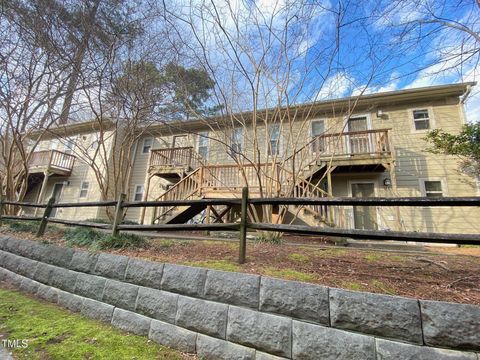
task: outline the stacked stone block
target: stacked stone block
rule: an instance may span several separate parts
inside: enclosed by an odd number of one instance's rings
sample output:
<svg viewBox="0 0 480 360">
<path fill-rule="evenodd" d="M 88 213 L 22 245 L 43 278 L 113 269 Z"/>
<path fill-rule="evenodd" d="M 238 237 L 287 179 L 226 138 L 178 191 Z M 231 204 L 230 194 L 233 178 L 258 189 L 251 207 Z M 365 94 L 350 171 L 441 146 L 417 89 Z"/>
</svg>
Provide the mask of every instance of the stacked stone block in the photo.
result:
<svg viewBox="0 0 480 360">
<path fill-rule="evenodd" d="M 349 291 L 254 275 L 225 272 L 185 266 L 157 263 L 108 254 L 97 254 L 0 236 L 0 281 L 8 282 L 24 291 L 92 318 L 107 322 L 121 329 L 145 336 L 164 345 L 187 352 L 196 352 L 201 358 L 226 359 L 457 359 L 480 360 L 476 352 L 480 351 L 480 310 L 477 306 L 418 300 L 400 297 Z"/>
</svg>

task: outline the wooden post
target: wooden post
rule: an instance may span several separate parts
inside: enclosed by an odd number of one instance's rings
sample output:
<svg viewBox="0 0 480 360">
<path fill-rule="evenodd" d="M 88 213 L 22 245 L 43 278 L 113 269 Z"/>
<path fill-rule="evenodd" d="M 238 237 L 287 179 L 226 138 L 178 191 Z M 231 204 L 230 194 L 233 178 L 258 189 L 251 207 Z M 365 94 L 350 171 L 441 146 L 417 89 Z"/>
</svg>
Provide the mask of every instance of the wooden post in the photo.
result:
<svg viewBox="0 0 480 360">
<path fill-rule="evenodd" d="M 248 187 L 244 187 L 242 190 L 241 209 L 241 219 L 239 228 L 240 232 L 239 237 L 239 263 L 241 264 L 245 263 L 246 253 L 246 240 L 248 221 Z"/>
<path fill-rule="evenodd" d="M 147 182 L 147 184 L 144 196 L 143 201 L 148 201 L 149 192 L 152 175 L 149 175 Z M 146 208 L 144 205 L 141 210 L 140 224 L 142 224 L 144 223 Z"/>
<path fill-rule="evenodd" d="M 47 227 L 48 221 L 48 217 L 49 219 L 52 210 L 52 206 L 55 202 L 55 198 L 52 196 L 49 200 L 46 206 L 37 232 L 36 237 L 40 237 L 43 236 Z"/>
<path fill-rule="evenodd" d="M 112 227 L 112 236 L 116 237 L 119 234 L 118 225 L 120 225 L 122 221 L 123 215 L 123 202 L 124 202 L 126 198 L 126 194 L 122 193 L 120 195 L 116 206 L 115 215 Z"/>
<path fill-rule="evenodd" d="M 46 188 L 48 181 L 49 177 L 49 173 L 47 169 L 44 173 L 44 177 L 40 191 L 37 198 L 37 202 L 38 204 L 42 203 L 42 199 L 43 199 Z M 37 216 L 39 208 L 38 207 L 35 211 L 35 216 Z"/>
</svg>

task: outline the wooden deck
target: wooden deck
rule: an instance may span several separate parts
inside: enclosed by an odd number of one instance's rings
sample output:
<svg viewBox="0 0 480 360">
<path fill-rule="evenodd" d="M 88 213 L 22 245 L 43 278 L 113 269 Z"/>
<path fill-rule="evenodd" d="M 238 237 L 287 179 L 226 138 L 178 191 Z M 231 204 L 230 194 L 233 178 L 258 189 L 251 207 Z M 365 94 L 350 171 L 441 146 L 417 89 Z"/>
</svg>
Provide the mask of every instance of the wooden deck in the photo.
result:
<svg viewBox="0 0 480 360">
<path fill-rule="evenodd" d="M 76 157 L 73 155 L 63 152 L 55 150 L 47 150 L 43 151 L 34 152 L 31 157 L 29 164 L 29 173 L 31 174 L 46 173 L 65 176 L 70 176 Z"/>
</svg>

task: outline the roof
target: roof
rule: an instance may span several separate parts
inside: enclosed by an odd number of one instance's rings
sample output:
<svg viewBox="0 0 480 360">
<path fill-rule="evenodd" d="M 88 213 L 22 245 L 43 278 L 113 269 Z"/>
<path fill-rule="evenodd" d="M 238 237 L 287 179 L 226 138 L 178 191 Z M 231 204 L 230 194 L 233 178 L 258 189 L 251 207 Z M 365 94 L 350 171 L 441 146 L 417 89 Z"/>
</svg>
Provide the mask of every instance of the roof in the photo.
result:
<svg viewBox="0 0 480 360">
<path fill-rule="evenodd" d="M 389 105 L 398 105 L 408 103 L 441 99 L 452 97 L 457 97 L 468 96 L 471 88 L 477 84 L 476 82 L 460 83 L 407 89 L 378 93 L 353 96 L 341 98 L 324 100 L 293 105 L 281 109 L 275 108 L 269 108 L 257 110 L 257 116 L 262 116 L 266 114 L 281 111 L 289 111 L 297 113 L 308 112 L 312 117 L 317 113 L 322 113 L 350 109 L 354 105 L 356 109 L 368 107 L 371 108 Z M 210 125 L 221 124 L 225 118 L 221 116 L 214 116 L 206 119 L 194 119 L 186 121 L 169 121 L 168 123 L 164 121 L 157 124 L 150 124 L 148 132 L 162 132 L 162 130 L 169 130 L 167 132 L 186 131 L 198 128 L 205 127 L 207 123 Z M 45 133 L 44 138 L 56 136 L 67 136 L 80 133 L 94 131 L 99 129 L 101 124 L 98 120 L 84 122 L 72 123 L 52 128 Z M 238 118 L 247 119 L 247 121 L 253 117 L 253 111 L 248 111 L 232 114 Z M 104 129 L 109 128 L 114 124 L 109 120 L 104 120 Z"/>
</svg>

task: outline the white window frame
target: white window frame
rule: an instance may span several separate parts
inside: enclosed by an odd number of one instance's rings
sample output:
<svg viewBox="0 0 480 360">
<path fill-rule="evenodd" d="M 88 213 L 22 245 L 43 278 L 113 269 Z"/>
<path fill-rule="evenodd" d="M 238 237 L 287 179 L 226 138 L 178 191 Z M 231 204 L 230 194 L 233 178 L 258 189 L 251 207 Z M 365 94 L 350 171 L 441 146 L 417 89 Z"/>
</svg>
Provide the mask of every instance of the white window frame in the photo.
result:
<svg viewBox="0 0 480 360">
<path fill-rule="evenodd" d="M 267 133 L 268 139 L 267 150 L 267 154 L 269 157 L 280 156 L 281 156 L 282 152 L 282 129 L 281 124 L 277 123 L 267 124 Z M 278 127 L 278 137 L 276 140 L 276 148 L 277 150 L 275 154 L 270 152 L 272 148 L 271 146 L 272 142 L 270 128 L 272 127 Z"/>
<path fill-rule="evenodd" d="M 242 127 L 232 128 L 231 142 L 232 154 L 235 155 L 243 152 L 244 148 L 244 128 Z M 239 142 L 236 142 L 236 132 L 239 131 L 240 133 L 240 137 Z M 234 145 L 239 145 L 239 149 L 235 149 Z"/>
<path fill-rule="evenodd" d="M 320 153 L 326 150 L 325 147 L 325 138 L 323 139 L 323 143 L 320 149 L 320 145 L 318 145 L 318 141 L 314 146 L 313 142 L 314 138 L 321 135 L 314 135 L 313 132 L 313 124 L 318 122 L 322 122 L 323 124 L 323 128 L 324 130 L 322 134 L 326 134 L 327 133 L 327 129 L 326 125 L 327 123 L 326 119 L 321 118 L 323 119 L 312 119 L 310 123 L 310 140 L 312 143 L 311 149 L 314 153 L 318 153 L 317 152 L 316 150 L 320 150 L 319 153 Z"/>
<path fill-rule="evenodd" d="M 77 137 L 68 137 L 65 142 L 64 147 L 64 152 L 67 154 L 72 154 L 74 151 L 76 145 Z"/>
<path fill-rule="evenodd" d="M 152 137 L 147 137 L 143 139 L 142 145 L 141 154 L 145 155 L 149 154 L 152 148 L 153 148 L 154 142 L 154 138 Z M 147 145 L 146 144 L 147 141 L 151 141 L 151 143 L 149 146 Z M 148 146 L 148 150 L 146 151 L 145 152 L 145 147 Z"/>
<path fill-rule="evenodd" d="M 412 108 L 408 109 L 411 128 L 412 133 L 426 133 L 436 128 L 435 120 L 434 116 L 433 107 L 429 106 L 423 106 L 425 107 L 420 107 Z M 427 110 L 428 112 L 429 118 L 428 116 L 429 124 L 429 129 L 417 130 L 415 126 L 414 111 L 419 111 L 422 110 Z"/>
<path fill-rule="evenodd" d="M 442 196 L 442 197 L 446 197 L 448 192 L 446 179 L 441 177 L 432 177 L 428 178 L 421 178 L 419 179 L 419 183 L 420 193 L 422 197 L 426 197 L 426 193 L 425 182 L 434 181 L 439 181 L 441 184 L 442 192 L 441 190 Z"/>
<path fill-rule="evenodd" d="M 53 139 L 52 141 L 51 139 L 50 149 L 52 150 L 56 150 L 58 149 L 59 141 L 58 139 Z"/>
<path fill-rule="evenodd" d="M 209 132 L 207 131 L 202 131 L 197 134 L 197 144 L 196 149 L 198 154 L 200 154 L 200 147 L 205 147 L 206 149 L 206 156 L 204 155 L 202 155 L 206 161 L 208 159 L 210 151 L 209 136 Z M 204 138 L 206 142 L 205 146 L 201 146 L 201 142 Z"/>
<path fill-rule="evenodd" d="M 135 184 L 134 187 L 134 189 L 132 201 L 142 201 L 143 199 L 145 189 L 144 188 L 144 184 Z M 141 198 L 140 200 L 136 200 L 137 195 L 138 195 L 141 194 Z M 138 191 L 139 187 L 141 190 L 142 191 Z"/>
<path fill-rule="evenodd" d="M 313 123 L 318 122 L 323 122 L 324 129 L 323 134 L 327 133 L 326 120 L 327 119 L 313 119 L 312 121 L 311 119 L 310 130 L 310 137 L 312 138 L 314 137 L 313 132 Z M 317 136 L 319 135 L 314 135 Z"/>
<path fill-rule="evenodd" d="M 90 182 L 88 181 L 82 181 L 80 185 L 79 199 L 80 198 L 87 198 L 88 196 L 89 191 L 90 187 Z M 84 191 L 86 192 L 84 196 L 82 196 L 82 192 Z M 84 185 L 87 184 L 86 188 L 85 189 Z"/>
<path fill-rule="evenodd" d="M 349 132 L 348 129 L 348 122 L 350 119 L 361 118 L 365 117 L 367 122 L 367 131 L 372 130 L 372 121 L 371 114 L 369 113 L 362 113 L 360 114 L 352 114 L 352 115 L 348 117 L 344 117 L 344 121 L 343 132 Z"/>
<path fill-rule="evenodd" d="M 348 122 L 350 119 L 361 118 L 366 118 L 367 126 L 367 130 L 365 131 L 369 131 L 373 129 L 371 113 L 362 113 L 360 114 L 353 114 L 349 116 L 344 117 L 344 125 L 342 131 L 343 133 L 347 133 L 349 132 L 348 127 Z M 351 156 L 352 149 L 351 148 L 350 140 L 350 136 L 347 136 L 346 139 L 345 145 L 345 149 L 343 150 L 346 150 L 347 156 Z M 372 134 L 368 134 L 368 149 L 372 149 L 374 145 L 373 141 Z M 374 156 L 374 154 L 371 155 Z"/>
</svg>

